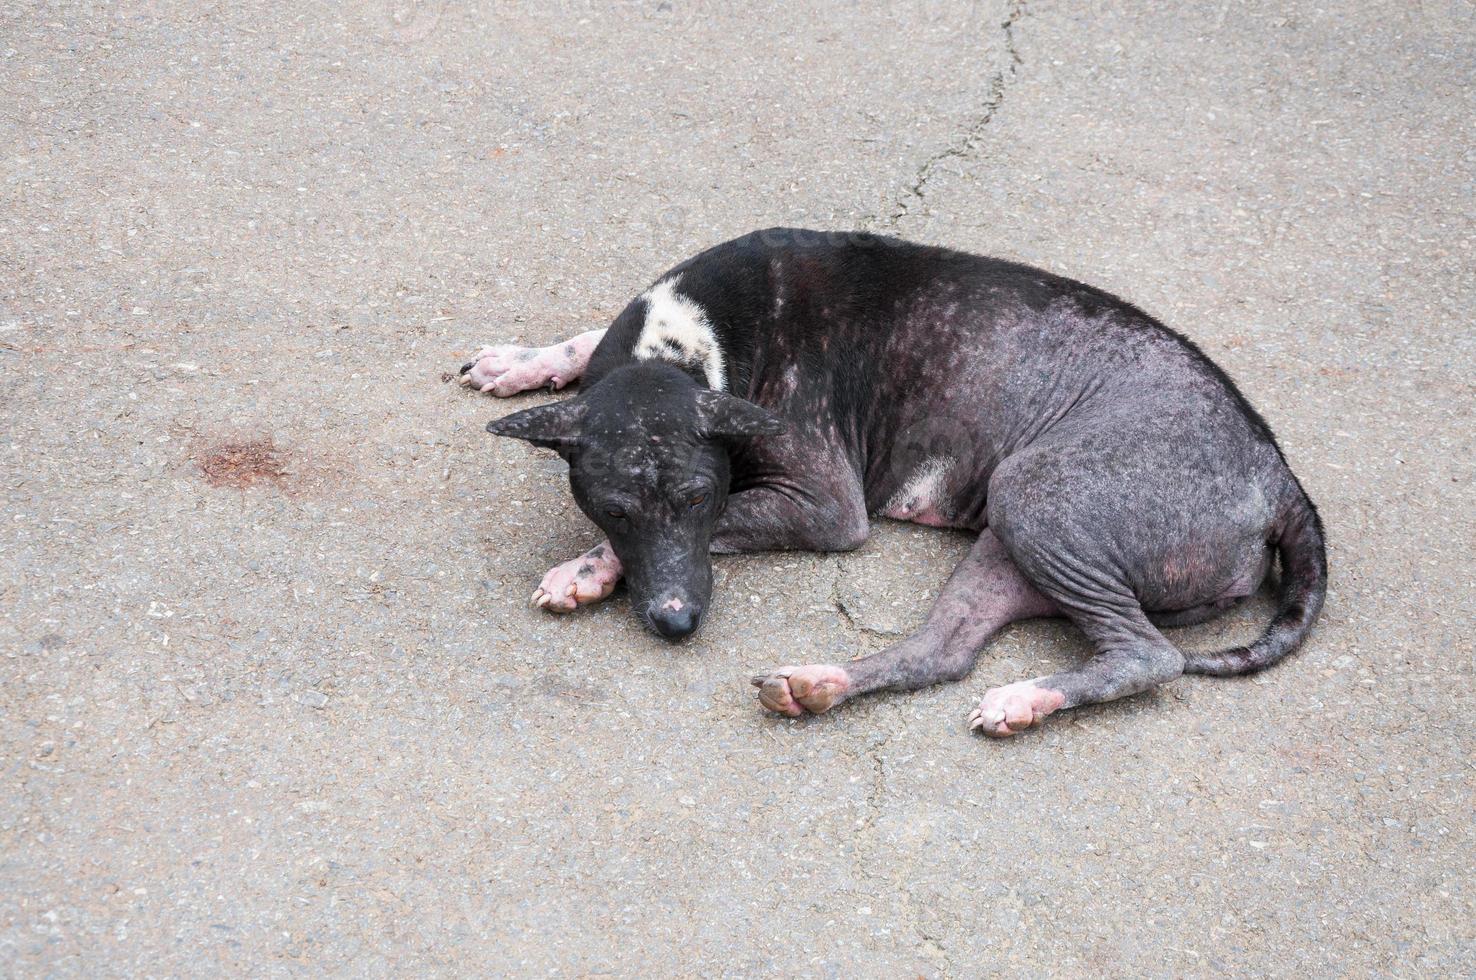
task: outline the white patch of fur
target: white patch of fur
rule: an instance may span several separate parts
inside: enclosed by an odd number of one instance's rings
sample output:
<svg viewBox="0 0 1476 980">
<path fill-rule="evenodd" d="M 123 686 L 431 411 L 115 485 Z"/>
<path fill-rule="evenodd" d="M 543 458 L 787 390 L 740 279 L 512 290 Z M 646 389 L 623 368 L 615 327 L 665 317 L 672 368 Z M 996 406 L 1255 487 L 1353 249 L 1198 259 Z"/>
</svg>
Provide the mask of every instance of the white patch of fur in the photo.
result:
<svg viewBox="0 0 1476 980">
<path fill-rule="evenodd" d="M 680 275 L 658 283 L 642 295 L 647 304 L 646 319 L 634 349 L 636 359 L 678 360 L 682 363 L 700 364 L 712 390 L 723 391 L 726 386 L 725 359 L 710 321 L 702 307 L 691 299 L 676 292 Z M 667 345 L 675 346 L 681 353 L 673 355 Z"/>
<path fill-rule="evenodd" d="M 882 512 L 885 517 L 909 517 L 935 506 L 941 498 L 941 490 L 949 471 L 957 461 L 951 456 L 934 456 L 924 461 L 887 503 Z"/>
</svg>

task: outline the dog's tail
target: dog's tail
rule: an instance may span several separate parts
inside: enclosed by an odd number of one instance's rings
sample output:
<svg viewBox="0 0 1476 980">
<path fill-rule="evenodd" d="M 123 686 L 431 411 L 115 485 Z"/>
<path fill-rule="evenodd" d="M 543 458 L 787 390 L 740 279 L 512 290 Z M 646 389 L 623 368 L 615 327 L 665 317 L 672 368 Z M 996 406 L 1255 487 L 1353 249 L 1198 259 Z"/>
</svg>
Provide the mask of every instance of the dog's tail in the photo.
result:
<svg viewBox="0 0 1476 980">
<path fill-rule="evenodd" d="M 1278 611 L 1264 634 L 1250 645 L 1211 653 L 1186 655 L 1185 673 L 1230 676 L 1256 672 L 1277 662 L 1295 650 L 1303 641 L 1320 613 L 1326 595 L 1327 567 L 1323 527 L 1316 508 L 1298 484 L 1294 501 L 1283 518 L 1281 532 L 1276 544 L 1281 565 Z"/>
</svg>

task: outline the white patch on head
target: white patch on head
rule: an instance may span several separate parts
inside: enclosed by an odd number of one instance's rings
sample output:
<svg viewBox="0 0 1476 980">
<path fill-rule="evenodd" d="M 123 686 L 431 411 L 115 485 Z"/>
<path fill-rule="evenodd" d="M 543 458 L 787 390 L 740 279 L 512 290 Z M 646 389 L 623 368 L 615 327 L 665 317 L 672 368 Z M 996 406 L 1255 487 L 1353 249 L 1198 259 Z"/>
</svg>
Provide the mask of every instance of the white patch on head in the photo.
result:
<svg viewBox="0 0 1476 980">
<path fill-rule="evenodd" d="M 700 365 L 711 388 L 718 391 L 725 390 L 726 382 L 724 356 L 713 328 L 702 307 L 691 299 L 676 292 L 679 276 L 658 283 L 640 297 L 647 302 L 646 319 L 634 349 L 634 356 L 641 360 L 656 359 L 675 363 Z"/>
<path fill-rule="evenodd" d="M 882 510 L 882 516 L 898 519 L 909 519 L 936 507 L 941 500 L 944 481 L 957 459 L 951 456 L 937 456 L 925 460 L 890 499 Z"/>
</svg>

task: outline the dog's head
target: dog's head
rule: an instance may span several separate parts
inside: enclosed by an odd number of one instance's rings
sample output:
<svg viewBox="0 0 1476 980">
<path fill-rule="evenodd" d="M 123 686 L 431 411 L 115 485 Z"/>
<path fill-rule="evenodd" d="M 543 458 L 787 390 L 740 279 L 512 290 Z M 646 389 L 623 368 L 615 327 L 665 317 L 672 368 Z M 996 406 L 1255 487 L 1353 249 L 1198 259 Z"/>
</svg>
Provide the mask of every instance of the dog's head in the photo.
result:
<svg viewBox="0 0 1476 980">
<path fill-rule="evenodd" d="M 634 610 L 647 625 L 666 638 L 678 639 L 695 631 L 711 599 L 712 577 L 709 547 L 714 527 L 726 504 L 729 487 L 729 449 L 735 442 L 783 431 L 783 422 L 757 404 L 699 386 L 686 372 L 655 360 L 620 367 L 575 399 L 513 413 L 486 426 L 494 434 L 518 438 L 558 451 L 569 463 L 572 492 L 578 505 L 607 535 L 623 567 Z"/>
</svg>

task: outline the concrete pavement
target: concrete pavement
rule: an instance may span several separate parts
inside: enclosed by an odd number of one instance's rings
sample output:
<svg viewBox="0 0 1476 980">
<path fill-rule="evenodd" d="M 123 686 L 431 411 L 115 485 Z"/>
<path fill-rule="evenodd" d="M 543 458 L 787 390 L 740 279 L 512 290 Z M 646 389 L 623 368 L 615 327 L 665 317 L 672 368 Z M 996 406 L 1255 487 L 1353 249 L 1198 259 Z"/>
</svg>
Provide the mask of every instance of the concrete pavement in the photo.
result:
<svg viewBox="0 0 1476 980">
<path fill-rule="evenodd" d="M 0 974 L 413 973 L 870 976 L 1328 974 L 1456 975 L 1476 972 L 1473 413 L 1476 287 L 1476 13 L 1470 3 L 961 3 L 457 2 L 265 5 L 125 1 L 0 5 L 0 634 Z M 542 571 L 593 542 L 555 460 L 481 430 L 509 407 L 441 381 L 465 354 L 490 341 L 547 342 L 606 322 L 657 273 L 706 244 L 776 223 L 880 231 L 1025 260 L 1123 294 L 1201 343 L 1266 415 L 1329 525 L 1333 587 L 1319 630 L 1296 658 L 1254 680 L 1182 679 L 1158 693 L 1062 717 L 1005 744 L 968 736 L 964 717 L 986 687 L 1069 664 L 1085 647 L 1063 623 L 1027 623 L 1003 633 L 965 683 L 852 704 L 805 723 L 762 716 L 745 681 L 756 669 L 874 650 L 913 626 L 968 541 L 957 535 L 882 522 L 859 553 L 720 558 L 715 606 L 697 639 L 673 648 L 643 633 L 620 600 L 561 619 L 525 607 Z M 1173 634 L 1188 647 L 1252 636 L 1270 614 L 1266 601 L 1225 621 Z"/>
</svg>

